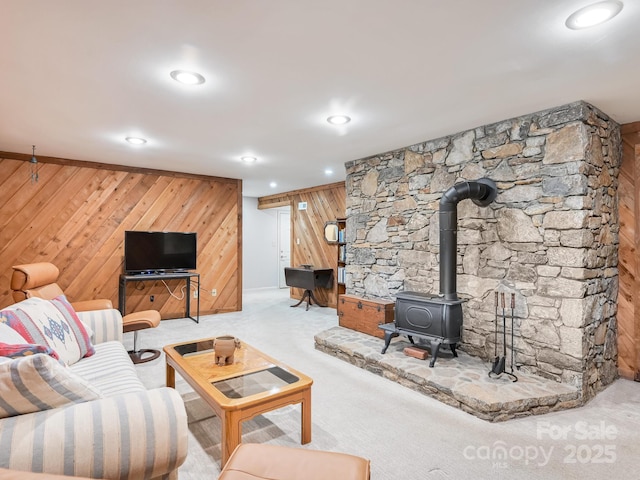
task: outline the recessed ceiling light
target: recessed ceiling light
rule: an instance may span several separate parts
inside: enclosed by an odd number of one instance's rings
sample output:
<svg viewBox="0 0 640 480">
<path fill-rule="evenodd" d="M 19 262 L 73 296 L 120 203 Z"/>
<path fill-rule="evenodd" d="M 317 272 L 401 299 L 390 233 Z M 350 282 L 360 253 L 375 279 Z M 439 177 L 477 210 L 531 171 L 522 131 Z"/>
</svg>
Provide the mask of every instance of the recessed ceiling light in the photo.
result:
<svg viewBox="0 0 640 480">
<path fill-rule="evenodd" d="M 325 169 L 324 173 L 327 175 L 331 175 L 333 174 L 333 170 L 328 168 L 326 169 Z"/>
<path fill-rule="evenodd" d="M 126 137 L 125 140 L 129 143 L 135 145 L 139 145 L 146 144 L 147 142 L 147 140 L 143 138 L 137 137 Z"/>
<path fill-rule="evenodd" d="M 252 156 L 243 156 L 242 158 L 241 156 L 241 161 L 242 161 L 249 164 L 254 163 L 257 161 L 257 158 Z"/>
<path fill-rule="evenodd" d="M 275 188 L 277 185 L 277 183 L 275 182 L 270 182 L 269 186 L 272 188 Z"/>
<path fill-rule="evenodd" d="M 614 0 L 609 0 L 592 4 L 581 9 L 575 12 L 567 18 L 565 24 L 568 28 L 576 30 L 591 27 L 605 22 L 616 16 L 623 9 L 623 2 Z"/>
<path fill-rule="evenodd" d="M 349 123 L 351 120 L 351 118 L 345 115 L 332 115 L 327 118 L 327 122 L 333 125 L 343 125 Z"/>
<path fill-rule="evenodd" d="M 170 76 L 175 80 L 180 83 L 188 85 L 192 85 L 203 84 L 205 81 L 205 79 L 200 73 L 181 70 L 175 70 L 170 73 Z"/>
</svg>

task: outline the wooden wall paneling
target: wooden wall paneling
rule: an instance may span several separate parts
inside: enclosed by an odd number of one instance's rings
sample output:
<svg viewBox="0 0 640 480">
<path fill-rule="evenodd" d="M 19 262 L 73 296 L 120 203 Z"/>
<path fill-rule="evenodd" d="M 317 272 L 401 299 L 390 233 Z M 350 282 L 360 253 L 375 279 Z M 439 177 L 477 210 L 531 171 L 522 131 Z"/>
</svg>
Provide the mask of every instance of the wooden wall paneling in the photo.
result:
<svg viewBox="0 0 640 480">
<path fill-rule="evenodd" d="M 233 198 L 239 194 L 228 189 L 224 198 L 230 206 L 217 212 L 215 224 L 219 226 L 209 230 L 211 248 L 210 248 L 208 262 L 215 273 L 207 279 L 206 286 L 208 290 L 216 288 L 218 292 L 218 296 L 231 298 L 235 290 L 235 295 L 240 298 L 242 291 L 232 287 L 241 284 L 241 241 L 241 224 L 242 220 L 241 211 L 242 199 L 239 197 Z"/>
<path fill-rule="evenodd" d="M 0 224 L 6 224 L 14 217 L 22 214 L 25 206 L 32 198 L 27 195 L 19 195 L 18 193 L 25 188 L 31 187 L 29 177 L 29 170 L 23 162 L 12 160 L 1 160 L 0 165 L 2 173 L 7 172 L 7 176 L 2 183 L 2 189 L 0 192 L 0 199 L 4 200 L 0 211 Z M 18 164 L 25 165 L 22 169 Z"/>
<path fill-rule="evenodd" d="M 107 284 L 117 284 L 117 275 L 112 275 L 113 267 L 105 268 L 109 263 L 110 258 L 104 251 L 112 252 L 113 248 L 108 249 L 110 244 L 122 244 L 121 224 L 129 209 L 122 206 L 124 197 L 138 202 L 142 190 L 140 183 L 128 178 L 119 187 L 123 196 L 109 199 L 97 213 L 89 219 L 81 234 L 74 237 L 70 243 L 71 248 L 66 251 L 63 256 L 55 259 L 54 263 L 65 265 L 64 270 L 73 273 L 73 277 L 66 284 L 71 294 L 78 298 L 104 297 L 102 289 Z M 101 278 L 99 286 L 92 280 L 96 274 Z M 114 262 L 121 259 L 121 254 L 114 257 Z"/>
<path fill-rule="evenodd" d="M 618 367 L 620 375 L 627 378 L 633 378 L 635 358 L 635 344 L 632 319 L 634 315 L 633 294 L 633 289 L 635 285 L 635 254 L 633 246 L 635 235 L 634 196 L 634 172 L 633 164 L 630 160 L 628 144 L 623 149 L 623 161 L 620 169 L 618 194 L 619 200 L 619 215 L 620 221 L 619 242 L 619 269 L 618 320 Z"/>
<path fill-rule="evenodd" d="M 157 308 L 162 310 L 167 317 L 174 317 L 181 316 L 184 311 L 184 300 L 179 299 L 186 295 L 185 280 L 168 280 L 166 281 L 133 283 L 129 288 L 128 295 L 128 306 L 133 304 L 133 309 Z M 131 224 L 122 230 L 176 230 L 167 219 L 178 211 L 176 204 L 181 205 L 182 199 L 176 195 L 176 189 L 181 190 L 180 182 L 176 185 L 172 177 L 164 184 L 162 194 L 153 201 L 142 201 L 141 203 L 148 204 L 146 211 L 142 212 L 140 216 L 134 214 Z M 157 228 L 164 223 L 167 228 Z M 192 230 L 185 226 L 184 231 Z M 175 295 L 180 298 L 175 299 L 171 294 Z M 163 213 L 168 215 L 162 219 Z M 151 294 L 155 300 L 151 302 Z M 188 187 L 183 191 L 189 191 Z"/>
<path fill-rule="evenodd" d="M 345 216 L 346 208 L 346 190 L 344 181 L 336 183 L 287 192 L 258 199 L 258 209 L 287 205 L 291 205 L 292 236 L 291 247 L 291 266 L 298 266 L 302 264 L 311 264 L 317 267 L 326 267 L 334 269 L 334 278 L 337 273 L 337 245 L 328 244 L 324 238 L 324 226 L 327 221 L 334 220 Z M 315 293 L 319 302 L 335 308 L 337 303 L 336 288 L 328 290 L 319 289 Z M 303 289 L 291 288 L 291 298 L 302 299 Z M 307 202 L 307 210 L 298 210 L 299 202 Z"/>
<path fill-rule="evenodd" d="M 105 203 L 90 200 L 91 188 L 103 183 L 104 177 L 95 171 L 86 171 L 75 169 L 74 176 L 87 187 L 74 190 L 74 195 L 69 195 L 65 189 L 60 191 L 62 201 L 56 209 L 51 202 L 55 218 L 64 221 L 62 225 L 44 230 L 40 237 L 44 242 L 36 259 L 28 259 L 24 262 L 37 260 L 42 261 L 50 261 L 59 266 L 61 272 L 59 284 L 63 285 L 70 299 L 96 298 L 93 291 L 86 293 L 82 291 L 74 292 L 74 287 L 70 287 L 71 283 L 79 277 L 84 268 L 83 262 L 90 257 L 82 257 L 83 253 L 91 248 L 91 244 L 99 242 L 91 220 Z M 92 285 L 97 286 L 93 280 L 78 284 L 84 287 Z M 104 272 L 100 269 L 100 277 L 105 279 Z M 27 253 L 32 251 L 31 246 L 23 251 Z M 96 269 L 91 269 L 94 275 Z"/>
<path fill-rule="evenodd" d="M 122 272 L 124 230 L 196 231 L 198 235 L 198 266 L 204 286 L 218 289 L 218 296 L 201 295 L 201 314 L 239 310 L 241 306 L 241 180 L 113 166 L 72 160 L 40 158 L 40 182 L 30 184 L 28 156 L 0 152 L 0 168 L 3 172 L 0 187 L 0 307 L 12 303 L 9 287 L 11 264 L 50 261 L 61 269 L 59 282 L 71 299 L 110 298 L 117 306 L 118 290 L 118 276 Z M 127 303 L 128 311 L 152 308 L 159 310 L 163 318 L 184 315 L 184 301 L 172 297 L 161 282 L 132 284 Z M 167 282 L 170 291 L 178 296 L 182 294 L 184 281 Z M 154 295 L 155 301 L 151 303 L 148 295 Z"/>
<path fill-rule="evenodd" d="M 153 222 L 148 226 L 148 230 L 161 230 L 167 225 L 169 230 L 171 225 L 176 225 L 180 224 L 180 214 L 186 201 L 189 197 L 192 187 L 186 179 L 172 179 L 163 195 L 168 200 L 162 203 L 162 207 L 155 205 L 155 213 Z"/>
<path fill-rule="evenodd" d="M 178 189 L 176 197 L 172 203 L 173 209 L 171 218 L 166 221 L 160 223 L 172 225 L 182 225 L 185 231 L 191 231 L 196 218 L 203 213 L 198 209 L 198 205 L 202 200 L 203 192 L 207 191 L 207 185 L 203 185 L 203 182 L 198 182 L 194 180 L 185 179 L 180 182 L 181 184 Z"/>
<path fill-rule="evenodd" d="M 209 198 L 215 198 L 215 202 L 173 198 L 181 206 L 178 210 L 163 203 L 159 211 L 168 212 L 169 219 L 154 219 L 148 227 L 139 222 L 135 229 L 146 230 L 154 230 L 159 222 L 172 224 L 177 223 L 184 226 L 183 231 L 198 231 L 198 270 L 201 276 L 201 289 L 199 293 L 201 305 L 211 304 L 210 314 L 240 309 L 241 291 L 237 286 L 238 278 L 226 272 L 238 272 L 238 256 L 234 249 L 238 249 L 237 234 L 237 186 L 229 185 L 222 187 L 212 184 L 197 188 Z M 169 317 L 179 316 L 184 310 L 184 280 L 172 280 L 148 285 L 148 286 L 132 284 L 130 296 L 134 298 L 136 309 L 157 308 L 159 304 Z M 193 191 L 185 183 L 169 186 L 166 198 L 171 198 L 175 189 Z M 194 282 L 191 291 L 191 301 L 194 309 L 196 301 L 192 294 L 196 286 Z M 215 298 L 210 295 L 211 288 L 216 288 L 219 292 Z M 149 295 L 154 295 L 154 304 L 149 301 Z M 224 248 L 228 242 L 230 248 Z M 226 240 L 231 236 L 232 241 Z"/>
<path fill-rule="evenodd" d="M 167 215 L 166 220 L 162 221 L 162 216 L 157 219 L 160 224 L 179 225 L 184 225 L 186 229 L 199 222 L 196 220 L 205 213 L 197 208 L 198 204 L 203 201 L 203 193 L 208 191 L 207 186 L 194 180 L 182 179 L 177 187 L 177 195 L 175 195 L 175 201 L 171 203 L 172 208 L 161 212 Z"/>
<path fill-rule="evenodd" d="M 85 290 L 79 293 L 83 297 L 117 298 L 118 288 L 118 277 L 123 267 L 123 239 L 125 230 L 134 229 L 136 220 L 147 212 L 149 206 L 146 200 L 150 197 L 155 198 L 162 198 L 164 189 L 170 180 L 158 177 L 129 212 L 124 221 L 114 228 L 109 238 L 101 245 L 100 249 L 93 258 L 98 262 L 102 263 L 101 271 L 104 271 L 105 279 L 111 279 L 98 286 L 99 290 L 90 292 Z M 97 204 L 96 199 L 90 199 L 89 203 Z M 96 265 L 88 270 L 93 271 L 100 266 Z M 114 176 L 109 172 L 103 172 L 110 176 Z M 109 190 L 112 188 L 105 187 Z"/>
<path fill-rule="evenodd" d="M 76 175 L 69 175 L 65 182 L 59 185 L 55 190 L 45 189 L 40 196 L 47 199 L 47 203 L 41 214 L 36 211 L 42 207 L 40 202 L 35 210 L 30 212 L 28 206 L 23 208 L 16 219 L 28 220 L 29 227 L 38 230 L 44 230 L 54 232 L 64 232 L 73 208 L 78 206 L 82 203 L 80 199 L 76 197 L 69 199 L 64 191 L 78 191 L 82 189 L 83 185 L 83 179 Z M 28 246 L 28 250 L 38 252 L 44 252 L 51 240 L 46 236 L 41 235 L 36 237 L 31 237 Z M 37 189 L 39 185 L 36 184 L 25 187 L 28 189 Z M 29 236 L 28 231 L 23 231 L 23 235 Z M 24 236 L 19 236 L 14 239 L 18 241 Z M 59 234 L 53 237 L 60 241 Z M 63 178 L 61 174 L 57 177 Z"/>
<path fill-rule="evenodd" d="M 622 321 L 618 329 L 618 366 L 621 377 L 632 379 L 634 377 L 635 367 L 636 349 L 634 335 L 634 329 L 631 328 Z M 620 293 L 618 299 L 618 318 L 633 318 L 634 312 L 633 297 L 628 294 L 629 290 L 633 288 L 634 283 L 630 276 L 626 276 L 620 271 Z"/>
<path fill-rule="evenodd" d="M 224 216 L 219 215 L 218 228 L 208 231 L 208 242 L 210 246 L 203 262 L 208 266 L 208 270 L 202 278 L 202 290 L 201 295 L 211 298 L 211 290 L 215 288 L 217 292 L 217 300 L 223 305 L 233 297 L 238 295 L 237 283 L 240 261 L 238 254 L 238 234 L 237 230 L 238 216 L 237 208 L 227 210 Z M 220 306 L 216 312 L 229 311 Z M 229 200 L 233 199 L 232 195 Z"/>
<path fill-rule="evenodd" d="M 184 220 L 183 212 L 188 210 L 189 194 L 198 195 L 197 189 L 190 179 L 177 179 L 171 178 L 161 196 L 161 201 L 153 202 L 149 210 L 151 214 L 145 216 L 145 222 L 138 221 L 126 230 L 175 231 L 193 231 Z M 186 294 L 185 280 L 172 280 L 134 283 L 128 290 L 127 305 L 136 310 L 141 310 L 149 308 L 156 308 L 163 312 L 163 316 L 170 318 L 183 316 L 185 303 L 183 299 Z M 155 301 L 150 300 L 152 294 Z"/>
<path fill-rule="evenodd" d="M 75 273 L 67 288 L 85 298 L 95 292 L 88 286 L 97 271 L 101 273 L 101 268 L 105 261 L 105 257 L 99 255 L 100 247 L 113 238 L 119 240 L 116 234 L 120 231 L 119 227 L 125 220 L 127 215 L 144 194 L 149 180 L 140 175 L 127 175 L 97 211 L 90 218 L 80 234 L 71 239 L 69 243 L 71 248 L 65 251 L 60 263 Z M 108 278 L 101 278 L 106 282 Z"/>
<path fill-rule="evenodd" d="M 157 175 L 164 177 L 174 178 L 193 178 L 208 181 L 214 180 L 225 183 L 237 183 L 238 179 L 233 179 L 196 174 L 139 167 L 134 167 L 122 164 L 101 163 L 100 162 L 45 156 L 38 154 L 37 157 L 40 164 L 48 164 L 83 167 L 97 169 L 103 171 L 113 171 L 137 173 Z M 20 160 L 28 164 L 33 154 L 26 154 L 11 152 L 0 151 L 0 159 L 6 158 L 7 159 Z"/>
<path fill-rule="evenodd" d="M 34 254 L 38 257 L 45 257 L 50 238 L 54 238 L 58 245 L 67 245 L 67 240 L 64 236 L 66 220 L 70 217 L 69 212 L 69 205 L 73 205 L 75 199 L 67 199 L 60 192 L 67 191 L 77 191 L 76 186 L 70 179 L 74 177 L 67 177 L 66 181 L 58 185 L 58 189 L 43 188 L 38 195 L 41 200 L 28 202 L 19 210 L 13 220 L 14 224 L 23 226 L 19 231 L 8 229 L 7 233 L 13 237 L 5 244 L 5 248 L 2 254 L 12 259 L 14 263 L 25 263 L 31 261 L 31 257 L 24 256 Z M 38 193 L 38 185 L 26 185 L 22 192 Z M 40 232 L 57 232 L 52 235 L 43 234 Z M 61 180 L 65 175 L 58 175 Z M 41 203 L 46 198 L 47 204 Z M 48 187 L 55 183 L 49 182 Z M 40 173 L 46 173 L 44 168 Z"/>
<path fill-rule="evenodd" d="M 48 181 L 39 188 L 33 185 L 27 185 L 18 191 L 17 197 L 27 194 L 28 198 L 23 201 L 9 202 L 13 214 L 6 220 L 16 224 L 18 228 L 12 232 L 3 228 L 0 232 L 0 241 L 3 255 L 8 255 L 22 263 L 22 257 L 18 253 L 23 251 L 25 245 L 29 245 L 33 238 L 32 232 L 39 232 L 50 220 L 54 210 L 50 211 L 43 203 L 45 198 L 51 197 L 58 186 L 63 185 L 66 180 L 66 175 L 58 175 L 55 181 Z M 39 195 L 30 194 L 38 191 Z"/>
<path fill-rule="evenodd" d="M 174 179 L 161 176 L 147 192 L 147 193 L 140 201 L 129 217 L 125 230 L 152 230 L 158 217 L 174 200 L 172 187 Z"/>
<path fill-rule="evenodd" d="M 241 197 L 239 188 L 234 189 L 228 188 L 223 192 L 219 192 L 216 196 L 219 203 L 214 206 L 216 210 L 226 203 L 225 207 L 216 212 L 215 221 L 210 222 L 205 232 L 208 247 L 203 257 L 206 271 L 202 271 L 202 290 L 201 295 L 214 301 L 214 309 L 216 313 L 230 311 L 225 305 L 234 304 L 241 306 L 241 244 Z M 217 291 L 217 297 L 212 297 L 210 292 L 214 287 Z"/>
<path fill-rule="evenodd" d="M 317 191 L 322 191 L 329 192 L 335 188 L 339 190 L 345 187 L 345 182 L 337 182 L 335 183 L 322 185 L 272 195 L 258 198 L 258 209 L 265 209 L 283 206 L 288 206 L 290 205 L 293 210 L 294 206 L 292 204 L 292 199 L 301 194 L 308 194 Z M 346 203 L 346 198 L 343 200 L 338 200 Z"/>
<path fill-rule="evenodd" d="M 636 283 L 636 256 L 634 246 L 635 228 L 633 180 L 629 175 L 629 166 L 625 165 L 621 172 L 619 180 L 619 214 L 620 222 L 619 273 L 618 318 L 618 366 L 620 374 L 626 378 L 633 378 L 635 369 L 636 347 L 635 343 L 633 322 L 628 321 L 634 318 L 634 290 Z"/>
<path fill-rule="evenodd" d="M 640 299 L 638 293 L 640 289 L 640 263 L 639 259 L 640 245 L 640 122 L 622 126 L 623 149 L 622 165 L 620 170 L 618 195 L 620 223 L 619 240 L 619 268 L 618 323 L 618 366 L 620 375 L 626 378 L 640 380 Z"/>
<path fill-rule="evenodd" d="M 156 181 L 148 188 L 144 194 L 136 204 L 129 212 L 125 220 L 116 227 L 112 235 L 102 246 L 96 257 L 105 260 L 104 269 L 108 270 L 108 278 L 117 279 L 123 268 L 124 252 L 123 244 L 124 232 L 127 230 L 148 230 L 148 228 L 139 227 L 142 218 L 146 218 L 152 212 L 163 206 L 152 208 L 152 205 L 158 205 L 166 197 L 164 193 L 171 180 L 170 178 L 162 177 L 157 177 Z M 110 298 L 118 292 L 118 282 L 110 282 L 104 285 L 103 296 Z"/>
<path fill-rule="evenodd" d="M 320 267 L 328 267 L 334 269 L 334 285 L 337 277 L 337 245 L 328 245 L 324 238 L 324 226 L 327 221 L 337 219 L 333 207 L 334 191 L 332 189 L 325 191 L 318 191 L 300 194 L 300 201 L 306 201 L 308 206 L 307 211 L 297 211 L 301 220 L 299 224 L 304 230 L 300 237 L 305 246 L 293 259 L 299 263 L 310 263 Z M 318 300 L 323 304 L 337 305 L 337 300 L 334 296 L 333 291 L 320 289 L 317 296 Z"/>
<path fill-rule="evenodd" d="M 240 311 L 242 308 L 242 296 L 243 274 L 243 207 L 242 186 L 241 181 L 238 181 L 236 192 L 236 213 L 237 229 L 236 227 L 237 237 L 236 239 L 237 243 L 236 253 L 237 259 L 237 270 L 235 275 L 236 295 L 236 302 Z"/>
<path fill-rule="evenodd" d="M 634 191 L 633 178 L 626 169 L 621 169 L 621 173 L 619 177 L 619 187 L 618 191 L 619 203 L 620 232 L 619 263 L 621 267 L 625 268 L 628 275 L 635 277 L 636 267 L 636 259 L 634 243 L 636 226 L 635 222 Z"/>
<path fill-rule="evenodd" d="M 633 299 L 634 300 L 633 327 L 635 342 L 636 359 L 634 363 L 635 371 L 633 379 L 640 382 L 640 295 L 637 294 L 640 292 L 640 200 L 640 122 L 636 122 L 636 130 L 633 135 L 635 139 L 634 166 L 634 170 L 635 176 L 634 180 L 635 202 L 635 257 L 636 261 L 635 278 L 635 283 Z"/>
</svg>

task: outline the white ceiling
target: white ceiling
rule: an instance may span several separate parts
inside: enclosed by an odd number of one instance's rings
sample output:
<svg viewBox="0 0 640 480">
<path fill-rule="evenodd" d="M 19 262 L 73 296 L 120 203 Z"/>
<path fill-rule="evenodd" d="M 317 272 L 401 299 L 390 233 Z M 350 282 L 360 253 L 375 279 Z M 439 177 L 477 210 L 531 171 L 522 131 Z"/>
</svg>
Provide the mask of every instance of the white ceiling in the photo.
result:
<svg viewBox="0 0 640 480">
<path fill-rule="evenodd" d="M 33 143 L 40 155 L 243 179 L 244 196 L 261 196 L 344 180 L 344 162 L 581 99 L 590 102 L 621 123 L 640 120 L 638 81 L 640 70 L 640 0 L 625 0 L 624 11 L 607 24 L 576 32 L 563 26 L 568 14 L 594 0 L 108 0 L 0 0 L 0 151 L 30 154 Z M 205 85 L 186 87 L 175 82 L 168 75 L 174 69 L 196 70 L 206 77 Z M 346 112 L 354 120 L 341 128 L 326 124 L 327 115 Z M 127 135 L 148 138 L 147 145 L 134 147 L 123 141 Z M 255 165 L 242 164 L 238 157 L 249 154 L 259 157 Z M 335 173 L 327 177 L 325 168 L 332 168 Z"/>
</svg>

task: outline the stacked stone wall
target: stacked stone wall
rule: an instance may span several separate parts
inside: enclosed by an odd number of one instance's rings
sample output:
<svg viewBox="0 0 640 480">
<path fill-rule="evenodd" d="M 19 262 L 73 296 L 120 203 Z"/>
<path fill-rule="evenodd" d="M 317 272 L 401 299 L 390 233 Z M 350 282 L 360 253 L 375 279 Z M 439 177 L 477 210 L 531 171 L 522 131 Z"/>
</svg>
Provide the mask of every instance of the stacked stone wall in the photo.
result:
<svg viewBox="0 0 640 480">
<path fill-rule="evenodd" d="M 585 400 L 616 378 L 616 319 L 618 230 L 617 186 L 621 152 L 620 127 L 606 115 L 586 102 L 575 103 L 493 124 L 347 163 L 347 293 L 374 298 L 393 299 L 399 290 L 439 293 L 439 199 L 454 183 L 488 177 L 497 183 L 499 194 L 492 205 L 480 208 L 467 199 L 458 204 L 458 248 L 457 281 L 459 297 L 465 298 L 462 349 L 488 360 L 494 356 L 495 290 L 516 295 L 515 350 L 517 364 L 524 370 L 579 387 Z"/>
</svg>

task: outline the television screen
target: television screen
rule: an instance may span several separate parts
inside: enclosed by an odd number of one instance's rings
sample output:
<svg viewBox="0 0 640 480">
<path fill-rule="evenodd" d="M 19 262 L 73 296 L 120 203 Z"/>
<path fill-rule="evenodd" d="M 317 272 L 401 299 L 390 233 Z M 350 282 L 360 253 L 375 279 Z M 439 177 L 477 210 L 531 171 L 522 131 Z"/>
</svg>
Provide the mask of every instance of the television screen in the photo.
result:
<svg viewBox="0 0 640 480">
<path fill-rule="evenodd" d="M 124 268 L 126 273 L 163 272 L 191 270 L 196 268 L 197 245 L 196 232 L 160 232 L 138 231 L 125 231 L 124 246 Z"/>
</svg>

